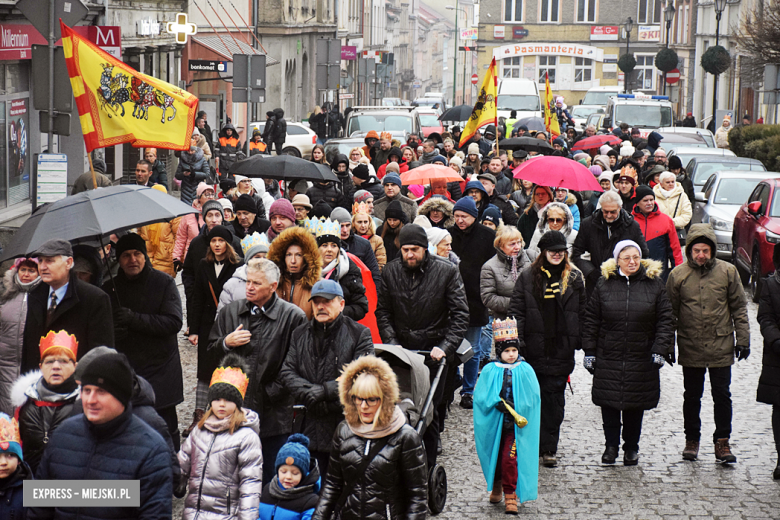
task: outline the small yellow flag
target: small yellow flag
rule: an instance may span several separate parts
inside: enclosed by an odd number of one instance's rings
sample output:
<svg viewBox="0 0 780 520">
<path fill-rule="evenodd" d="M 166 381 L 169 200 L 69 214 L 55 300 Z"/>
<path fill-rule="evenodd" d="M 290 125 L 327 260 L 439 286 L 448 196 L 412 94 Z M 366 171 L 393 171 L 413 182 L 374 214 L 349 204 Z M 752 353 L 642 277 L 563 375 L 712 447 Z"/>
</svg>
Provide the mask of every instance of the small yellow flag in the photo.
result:
<svg viewBox="0 0 780 520">
<path fill-rule="evenodd" d="M 545 71 L 545 102 L 544 107 L 545 125 L 547 132 L 550 136 L 550 140 L 561 134 L 557 116 L 555 109 L 555 104 L 550 85 L 548 73 Z"/>
<path fill-rule="evenodd" d="M 497 85 L 496 62 L 494 57 L 484 79 L 479 92 L 478 100 L 466 125 L 462 132 L 459 144 L 460 148 L 471 139 L 479 128 L 490 123 L 497 124 L 497 109 L 496 105 L 497 95 Z"/>
</svg>

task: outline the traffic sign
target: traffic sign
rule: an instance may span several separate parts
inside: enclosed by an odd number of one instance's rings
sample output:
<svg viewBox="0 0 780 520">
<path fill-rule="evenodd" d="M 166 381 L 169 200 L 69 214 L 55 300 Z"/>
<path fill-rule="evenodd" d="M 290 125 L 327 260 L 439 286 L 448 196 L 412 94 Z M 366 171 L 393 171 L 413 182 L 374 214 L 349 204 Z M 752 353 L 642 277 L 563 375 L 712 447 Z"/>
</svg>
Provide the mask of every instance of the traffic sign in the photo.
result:
<svg viewBox="0 0 780 520">
<path fill-rule="evenodd" d="M 460 46 L 458 47 L 459 51 L 468 52 L 477 52 L 479 47 L 471 45 L 467 45 L 469 46 Z"/>
<path fill-rule="evenodd" d="M 479 78 L 477 74 L 473 74 L 471 78 L 471 81 L 472 85 L 476 85 L 478 82 Z"/>
<path fill-rule="evenodd" d="M 679 82 L 680 78 L 680 73 L 679 69 L 675 68 L 667 73 L 666 76 L 666 82 L 671 85 L 673 85 Z"/>
</svg>

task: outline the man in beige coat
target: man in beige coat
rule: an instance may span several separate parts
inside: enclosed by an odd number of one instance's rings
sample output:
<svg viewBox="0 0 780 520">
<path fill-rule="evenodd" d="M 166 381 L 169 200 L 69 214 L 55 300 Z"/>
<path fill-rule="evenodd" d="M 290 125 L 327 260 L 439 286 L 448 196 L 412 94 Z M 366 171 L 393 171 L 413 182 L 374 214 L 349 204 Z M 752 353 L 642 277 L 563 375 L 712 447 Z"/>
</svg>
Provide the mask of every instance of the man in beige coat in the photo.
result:
<svg viewBox="0 0 780 520">
<path fill-rule="evenodd" d="M 740 278 L 734 265 L 716 258 L 716 237 L 710 224 L 695 224 L 690 228 L 686 249 L 687 261 L 674 269 L 668 278 L 667 287 L 675 321 L 679 359 L 684 378 L 684 399 L 683 410 L 686 445 L 682 455 L 685 460 L 696 460 L 698 455 L 701 425 L 700 417 L 701 399 L 704 387 L 705 372 L 709 372 L 714 408 L 715 430 L 713 437 L 717 462 L 736 463 L 736 457 L 730 452 L 729 441 L 731 430 L 732 407 L 730 390 L 731 368 L 735 356 L 741 361 L 750 355 L 750 338 L 745 296 Z"/>
</svg>

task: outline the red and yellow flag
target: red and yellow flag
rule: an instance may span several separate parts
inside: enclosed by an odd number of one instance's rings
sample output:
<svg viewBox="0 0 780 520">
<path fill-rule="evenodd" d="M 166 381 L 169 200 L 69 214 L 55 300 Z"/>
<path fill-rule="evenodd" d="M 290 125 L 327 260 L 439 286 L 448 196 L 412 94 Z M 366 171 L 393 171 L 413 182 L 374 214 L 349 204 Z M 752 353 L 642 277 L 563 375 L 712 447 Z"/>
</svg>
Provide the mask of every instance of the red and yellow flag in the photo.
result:
<svg viewBox="0 0 780 520">
<path fill-rule="evenodd" d="M 195 96 L 175 86 L 138 72 L 80 36 L 61 22 L 62 39 L 68 72 L 78 111 L 87 151 L 129 142 L 135 147 L 150 147 L 178 150 L 188 150 L 197 112 L 198 100 Z"/>
<path fill-rule="evenodd" d="M 548 73 L 545 71 L 545 91 L 544 114 L 545 125 L 547 132 L 550 136 L 550 139 L 557 137 L 561 134 L 556 112 L 555 111 L 555 104 L 550 85 Z"/>
<path fill-rule="evenodd" d="M 471 139 L 479 128 L 490 123 L 497 124 L 497 85 L 496 62 L 494 57 L 479 90 L 478 99 L 470 117 L 462 132 L 459 144 L 460 148 Z"/>
</svg>

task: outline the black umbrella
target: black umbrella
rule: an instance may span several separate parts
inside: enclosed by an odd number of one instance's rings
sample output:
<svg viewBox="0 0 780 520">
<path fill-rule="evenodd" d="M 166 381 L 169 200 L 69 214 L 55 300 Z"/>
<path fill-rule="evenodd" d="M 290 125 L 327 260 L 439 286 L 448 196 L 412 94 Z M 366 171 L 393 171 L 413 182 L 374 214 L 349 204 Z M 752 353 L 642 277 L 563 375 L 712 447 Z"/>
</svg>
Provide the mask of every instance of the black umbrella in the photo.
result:
<svg viewBox="0 0 780 520">
<path fill-rule="evenodd" d="M 308 180 L 316 182 L 329 181 L 338 181 L 338 179 L 328 166 L 306 160 L 289 155 L 267 156 L 258 154 L 235 163 L 230 167 L 230 173 L 256 178 L 284 180 Z"/>
<path fill-rule="evenodd" d="M 518 127 L 523 125 L 526 126 L 529 131 L 535 130 L 540 131 L 546 131 L 545 123 L 543 118 L 537 117 L 527 117 L 519 120 L 513 125 L 513 129 L 517 129 Z"/>
<path fill-rule="evenodd" d="M 527 152 L 535 152 L 548 155 L 553 153 L 554 149 L 550 144 L 543 140 L 533 137 L 527 137 L 523 136 L 501 140 L 498 145 L 499 149 L 516 150 L 524 150 Z"/>
<path fill-rule="evenodd" d="M 438 119 L 441 121 L 454 121 L 458 122 L 463 121 L 467 121 L 470 117 L 473 110 L 473 106 L 469 105 L 459 105 L 446 110 Z"/>
<path fill-rule="evenodd" d="M 0 258 L 0 262 L 6 260 L 31 254 L 49 240 L 58 239 L 80 242 L 91 239 L 99 241 L 115 232 L 158 222 L 169 221 L 177 217 L 190 213 L 198 213 L 197 209 L 187 205 L 173 197 L 152 188 L 133 185 L 120 185 L 83 192 L 46 205 L 37 209 L 22 225 L 16 232 Z"/>
</svg>

